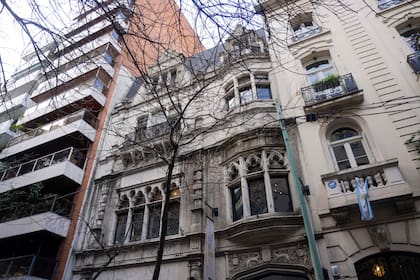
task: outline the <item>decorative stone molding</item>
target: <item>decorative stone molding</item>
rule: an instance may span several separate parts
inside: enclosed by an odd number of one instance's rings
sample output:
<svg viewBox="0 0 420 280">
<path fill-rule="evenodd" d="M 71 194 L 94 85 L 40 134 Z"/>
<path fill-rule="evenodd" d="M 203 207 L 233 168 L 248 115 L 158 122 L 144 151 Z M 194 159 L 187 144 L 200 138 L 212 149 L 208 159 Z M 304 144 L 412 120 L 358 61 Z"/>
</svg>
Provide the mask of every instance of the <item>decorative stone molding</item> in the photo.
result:
<svg viewBox="0 0 420 280">
<path fill-rule="evenodd" d="M 230 275 L 247 270 L 265 263 L 280 264 L 297 265 L 301 265 L 311 268 L 310 252 L 306 244 L 299 244 L 295 246 L 271 248 L 269 247 L 264 247 L 260 249 L 253 251 L 241 253 L 234 253 L 228 256 L 229 270 Z"/>
<path fill-rule="evenodd" d="M 192 220 L 191 231 L 196 232 L 201 231 L 202 225 L 203 200 L 203 170 L 201 164 L 197 164 L 194 168 L 193 173 L 193 183 L 192 190 L 193 188 L 192 201 L 192 209 L 191 207 L 192 215 Z"/>
</svg>

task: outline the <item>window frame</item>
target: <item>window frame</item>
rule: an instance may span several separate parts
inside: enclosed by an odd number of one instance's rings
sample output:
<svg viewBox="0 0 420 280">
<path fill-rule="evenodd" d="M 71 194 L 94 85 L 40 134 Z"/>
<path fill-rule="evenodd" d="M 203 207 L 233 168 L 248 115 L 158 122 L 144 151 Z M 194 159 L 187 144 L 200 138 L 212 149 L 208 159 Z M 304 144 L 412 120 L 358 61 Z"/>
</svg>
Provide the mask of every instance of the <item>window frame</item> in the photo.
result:
<svg viewBox="0 0 420 280">
<path fill-rule="evenodd" d="M 371 164 L 373 162 L 373 158 L 370 152 L 370 150 L 360 130 L 355 128 L 351 126 L 347 126 L 343 125 L 344 126 L 335 127 L 329 135 L 328 140 L 329 150 L 334 163 L 334 168 L 338 171 L 350 169 L 365 165 Z M 338 147 L 343 145 L 350 167 L 348 168 L 340 169 L 334 150 L 334 147 Z M 358 141 L 361 144 L 365 153 L 365 156 L 369 162 L 365 164 L 358 164 L 351 145 L 353 143 L 357 143 Z M 343 128 L 347 128 L 353 130 L 358 134 L 356 136 L 348 137 L 343 139 L 332 141 L 331 140 L 332 135 L 337 131 Z"/>
<path fill-rule="evenodd" d="M 121 202 L 125 203 L 123 207 L 119 207 L 115 211 L 115 219 L 113 235 L 113 244 L 119 244 L 121 245 L 128 242 L 147 242 L 155 240 L 159 238 L 162 224 L 161 223 L 164 201 L 164 195 L 163 187 L 154 186 L 156 187 L 143 187 L 139 189 L 128 191 L 129 193 L 120 196 L 118 206 L 122 205 Z M 172 183 L 171 189 L 171 195 L 169 202 L 169 208 L 173 204 L 178 204 L 177 233 L 168 230 L 167 236 L 178 235 L 181 227 L 181 191 L 179 185 L 175 183 Z M 154 211 L 160 212 L 158 222 L 159 226 L 157 235 L 150 236 L 150 230 L 151 216 Z M 141 221 L 135 221 L 135 212 L 141 210 L 143 213 Z M 118 241 L 117 238 L 121 232 L 122 228 L 119 224 L 124 225 L 124 233 L 122 240 Z M 134 223 L 140 224 L 141 231 L 134 234 L 135 228 Z M 118 219 L 118 218 L 123 215 L 127 216 L 124 224 Z M 160 192 L 160 198 L 156 199 L 153 199 L 153 194 L 156 194 Z M 141 203 L 136 203 L 136 199 L 140 197 L 144 199 Z M 128 206 L 126 205 L 128 196 Z"/>
<path fill-rule="evenodd" d="M 264 150 L 259 153 L 257 153 L 260 157 L 250 154 L 246 156 L 239 156 L 237 161 L 230 163 L 227 172 L 227 177 L 231 181 L 227 183 L 226 190 L 227 200 L 229 207 L 227 207 L 228 220 L 235 223 L 251 217 L 255 218 L 272 214 L 290 213 L 293 212 L 293 202 L 288 175 L 289 171 L 284 163 L 280 168 L 271 168 L 271 163 L 268 162 L 273 159 L 266 154 L 270 153 L 270 155 L 277 154 L 281 155 L 281 152 L 277 151 L 271 151 L 269 152 Z M 286 180 L 286 184 L 288 200 L 288 211 L 277 212 L 274 202 L 273 188 L 272 186 L 274 178 L 283 178 Z M 264 210 L 260 212 L 252 212 L 252 207 L 250 187 L 250 182 L 254 181 L 260 181 L 264 186 L 264 195 L 266 211 Z M 236 203 L 236 205 L 240 205 L 242 209 L 242 215 L 236 215 L 237 212 L 235 206 L 233 194 L 236 188 L 241 194 L 239 199 Z M 253 168 L 246 174 L 246 170 L 250 168 L 246 166 L 252 163 L 252 159 L 258 159 L 257 165 L 261 168 Z"/>
</svg>

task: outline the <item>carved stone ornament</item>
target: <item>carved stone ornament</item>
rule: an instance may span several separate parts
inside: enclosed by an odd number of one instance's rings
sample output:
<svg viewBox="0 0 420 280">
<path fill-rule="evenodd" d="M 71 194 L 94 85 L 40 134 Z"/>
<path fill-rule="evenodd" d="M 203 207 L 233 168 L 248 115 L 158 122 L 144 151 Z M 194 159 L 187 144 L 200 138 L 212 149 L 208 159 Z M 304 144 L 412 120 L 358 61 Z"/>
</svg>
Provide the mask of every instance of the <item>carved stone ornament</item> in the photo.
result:
<svg viewBox="0 0 420 280">
<path fill-rule="evenodd" d="M 368 230 L 369 235 L 374 245 L 378 247 L 378 249 L 382 251 L 386 251 L 389 250 L 391 242 L 390 237 L 387 226 L 385 225 L 377 225 L 379 226 L 370 227 Z"/>
<path fill-rule="evenodd" d="M 266 263 L 285 264 L 298 265 L 302 265 L 307 267 L 311 267 L 310 253 L 307 245 L 303 244 L 299 244 L 296 246 L 273 248 L 270 248 L 271 254 L 263 254 L 264 248 L 260 250 L 256 251 L 241 253 L 235 253 L 229 256 L 229 271 L 231 275 L 241 272 L 260 265 Z"/>
</svg>

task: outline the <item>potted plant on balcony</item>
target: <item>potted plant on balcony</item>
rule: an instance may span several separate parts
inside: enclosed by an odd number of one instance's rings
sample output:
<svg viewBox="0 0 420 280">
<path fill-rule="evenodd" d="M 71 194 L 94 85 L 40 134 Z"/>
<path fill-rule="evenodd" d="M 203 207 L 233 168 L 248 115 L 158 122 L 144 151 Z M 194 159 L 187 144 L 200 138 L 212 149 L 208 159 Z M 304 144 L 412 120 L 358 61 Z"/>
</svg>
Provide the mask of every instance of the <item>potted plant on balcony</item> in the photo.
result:
<svg viewBox="0 0 420 280">
<path fill-rule="evenodd" d="M 312 85 L 315 91 L 318 92 L 323 91 L 327 89 L 338 87 L 340 85 L 339 76 L 334 74 L 331 74 L 326 77 L 322 79 L 319 80 Z"/>
</svg>

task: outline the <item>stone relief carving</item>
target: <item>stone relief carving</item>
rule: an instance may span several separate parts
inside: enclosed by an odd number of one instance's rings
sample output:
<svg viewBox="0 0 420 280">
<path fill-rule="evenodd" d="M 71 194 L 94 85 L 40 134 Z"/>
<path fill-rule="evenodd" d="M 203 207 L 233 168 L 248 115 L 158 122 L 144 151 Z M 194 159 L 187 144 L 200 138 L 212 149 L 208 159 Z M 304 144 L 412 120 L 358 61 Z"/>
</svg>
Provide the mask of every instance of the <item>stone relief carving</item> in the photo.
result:
<svg viewBox="0 0 420 280">
<path fill-rule="evenodd" d="M 262 264 L 265 263 L 288 264 L 292 264 L 303 265 L 309 267 L 311 267 L 310 253 L 307 245 L 301 244 L 296 245 L 298 246 L 283 247 L 273 248 L 264 248 L 260 250 L 256 251 L 241 253 L 236 253 L 229 255 L 229 271 L 231 275 L 239 272 L 244 271 Z M 263 254 L 263 250 L 267 250 L 267 254 Z"/>
</svg>

